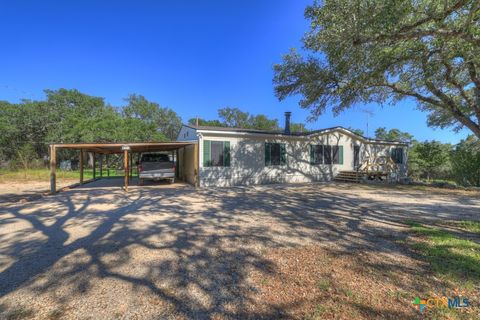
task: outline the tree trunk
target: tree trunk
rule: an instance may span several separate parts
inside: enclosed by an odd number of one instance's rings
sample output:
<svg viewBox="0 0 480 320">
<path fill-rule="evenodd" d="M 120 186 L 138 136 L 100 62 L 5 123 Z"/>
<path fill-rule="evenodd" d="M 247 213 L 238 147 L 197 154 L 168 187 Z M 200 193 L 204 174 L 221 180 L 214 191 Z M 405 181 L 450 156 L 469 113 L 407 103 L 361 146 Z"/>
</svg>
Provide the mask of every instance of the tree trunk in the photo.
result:
<svg viewBox="0 0 480 320">
<path fill-rule="evenodd" d="M 87 165 L 88 167 L 92 167 L 93 169 L 93 162 L 94 160 L 93 153 L 89 152 L 88 155 L 88 161 Z"/>
</svg>

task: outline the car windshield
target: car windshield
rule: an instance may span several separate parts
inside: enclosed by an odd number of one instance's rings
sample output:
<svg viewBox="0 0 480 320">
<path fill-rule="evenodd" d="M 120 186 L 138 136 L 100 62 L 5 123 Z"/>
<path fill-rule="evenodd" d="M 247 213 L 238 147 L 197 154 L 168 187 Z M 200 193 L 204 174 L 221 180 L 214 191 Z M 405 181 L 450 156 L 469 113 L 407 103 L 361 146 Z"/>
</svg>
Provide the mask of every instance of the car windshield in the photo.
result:
<svg viewBox="0 0 480 320">
<path fill-rule="evenodd" d="M 143 156 L 142 154 L 141 162 L 169 162 L 170 160 L 168 155 L 164 154 L 144 154 Z"/>
</svg>

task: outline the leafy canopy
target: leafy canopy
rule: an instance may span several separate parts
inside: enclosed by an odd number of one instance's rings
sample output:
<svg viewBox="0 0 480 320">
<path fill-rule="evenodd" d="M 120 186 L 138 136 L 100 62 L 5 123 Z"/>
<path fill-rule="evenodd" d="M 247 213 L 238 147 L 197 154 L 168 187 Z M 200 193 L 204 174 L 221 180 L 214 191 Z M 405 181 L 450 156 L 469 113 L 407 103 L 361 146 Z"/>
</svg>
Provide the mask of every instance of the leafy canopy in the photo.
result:
<svg viewBox="0 0 480 320">
<path fill-rule="evenodd" d="M 480 140 L 476 137 L 470 134 L 466 139 L 461 141 L 455 148 L 451 156 L 453 173 L 456 181 L 463 185 L 480 187 Z"/>
<path fill-rule="evenodd" d="M 401 131 L 400 130 L 395 128 L 388 130 L 384 127 L 380 127 L 375 130 L 375 138 L 377 139 L 391 141 L 412 142 L 414 139 L 412 135 L 410 133 Z"/>
<path fill-rule="evenodd" d="M 214 126 L 228 127 L 232 127 L 248 129 L 271 130 L 280 130 L 279 124 L 277 119 L 270 119 L 265 115 L 261 114 L 253 115 L 247 112 L 241 111 L 240 109 L 236 108 L 225 107 L 218 110 L 218 116 L 221 120 L 209 120 L 199 119 L 199 125 Z M 196 125 L 196 119 L 194 118 L 189 120 L 189 124 Z"/>
<path fill-rule="evenodd" d="M 415 172 L 415 175 L 426 178 L 428 180 L 434 177 L 440 177 L 450 170 L 450 154 L 452 147 L 448 144 L 443 144 L 437 141 L 426 141 L 422 142 L 418 142 L 413 145 L 409 153 L 409 162 L 410 172 Z"/>
<path fill-rule="evenodd" d="M 168 108 L 164 108 L 140 95 L 130 95 L 126 100 L 126 105 L 122 107 L 114 107 L 106 104 L 103 98 L 87 95 L 76 90 L 58 89 L 60 90 L 46 90 L 46 99 L 37 101 L 24 100 L 20 103 L 14 104 L 0 101 L 0 160 L 7 160 L 16 159 L 22 162 L 33 150 L 39 159 L 48 154 L 48 143 L 55 143 L 144 141 L 157 141 L 174 140 L 181 126 L 181 119 L 174 111 Z M 21 154 L 16 152 L 19 146 L 23 146 Z"/>
<path fill-rule="evenodd" d="M 252 129 L 272 131 L 277 131 L 282 129 L 279 125 L 278 119 L 274 118 L 272 119 L 265 115 L 261 114 L 253 115 L 247 112 L 242 111 L 237 108 L 226 107 L 218 110 L 218 116 L 220 120 L 207 120 L 199 118 L 198 119 L 198 124 L 202 126 L 225 127 L 231 127 L 247 129 Z M 304 123 L 297 123 L 291 122 L 290 127 L 292 132 L 305 132 L 310 131 L 306 128 Z M 192 118 L 187 122 L 192 125 L 196 125 L 197 121 L 197 118 Z"/>
<path fill-rule="evenodd" d="M 277 96 L 281 99 L 297 94 L 301 95 L 300 106 L 311 109 L 312 117 L 316 118 L 330 105 L 336 114 L 357 103 L 394 103 L 402 99 L 411 98 L 418 102 L 418 107 L 429 114 L 428 125 L 438 127 L 452 127 L 457 130 L 466 127 L 480 138 L 480 2 L 476 0 L 406 0 L 392 1 L 378 0 L 366 1 L 352 0 L 336 1 L 326 0 L 307 7 L 305 14 L 312 27 L 303 39 L 305 53 L 301 54 L 294 50 L 285 56 L 282 63 L 274 66 L 274 83 Z"/>
</svg>

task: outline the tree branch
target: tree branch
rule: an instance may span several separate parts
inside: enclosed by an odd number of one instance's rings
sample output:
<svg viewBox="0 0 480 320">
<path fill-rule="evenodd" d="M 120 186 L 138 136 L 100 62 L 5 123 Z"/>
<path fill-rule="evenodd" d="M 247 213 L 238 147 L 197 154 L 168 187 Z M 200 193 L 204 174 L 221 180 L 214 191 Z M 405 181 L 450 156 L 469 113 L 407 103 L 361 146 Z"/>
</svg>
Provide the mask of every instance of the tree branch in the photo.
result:
<svg viewBox="0 0 480 320">
<path fill-rule="evenodd" d="M 395 84 L 385 83 L 377 86 L 381 86 L 390 88 L 395 93 L 407 96 L 413 97 L 423 102 L 438 106 L 443 106 L 442 102 L 431 97 L 425 96 L 413 91 L 408 91 L 398 88 Z"/>
<path fill-rule="evenodd" d="M 480 45 L 480 39 L 466 32 L 470 28 L 464 28 L 451 30 L 438 28 L 430 29 L 422 29 L 420 27 L 427 23 L 434 21 L 440 22 L 447 18 L 449 15 L 465 6 L 469 2 L 466 0 L 459 0 L 454 5 L 437 15 L 428 16 L 414 23 L 401 27 L 397 31 L 390 34 L 380 34 L 374 37 L 358 38 L 353 41 L 354 46 L 378 41 L 393 40 L 418 39 L 427 36 L 440 36 L 459 39 L 460 38 L 475 45 Z M 470 18 L 471 20 L 471 15 L 467 21 L 467 25 Z"/>
<path fill-rule="evenodd" d="M 476 69 L 474 64 L 470 61 L 466 61 L 466 62 L 470 77 L 472 81 L 478 90 L 480 90 L 480 79 L 477 75 Z"/>
<path fill-rule="evenodd" d="M 476 115 L 480 123 L 480 80 L 477 75 L 476 69 L 474 63 L 470 61 L 466 61 L 467 66 L 469 73 L 469 75 L 471 79 L 474 84 L 474 93 L 476 100 L 474 104 L 474 108 L 476 112 Z"/>
<path fill-rule="evenodd" d="M 427 80 L 425 82 L 426 87 L 436 96 L 442 101 L 447 108 L 458 121 L 470 129 L 478 136 L 480 136 L 480 125 L 472 121 L 471 118 L 466 115 L 458 108 L 453 100 L 447 95 L 439 89 L 435 87 L 435 85 L 431 81 Z"/>
<path fill-rule="evenodd" d="M 429 55 L 426 55 L 421 58 L 423 74 L 425 85 L 430 92 L 443 102 L 443 107 L 450 111 L 453 117 L 461 123 L 470 129 L 480 138 L 480 119 L 478 123 L 473 122 L 471 118 L 463 113 L 458 107 L 453 99 L 446 94 L 434 85 L 434 84 L 430 79 L 430 77 L 427 66 L 428 64 Z"/>
<path fill-rule="evenodd" d="M 471 108 L 475 110 L 478 119 L 480 122 L 480 108 L 475 103 L 468 95 L 463 88 L 452 76 L 452 66 L 444 59 L 442 59 L 442 63 L 443 63 L 446 69 L 446 81 L 454 86 L 459 92 L 462 97 Z"/>
<path fill-rule="evenodd" d="M 428 36 L 436 36 L 459 39 L 460 38 L 474 45 L 480 46 L 480 38 L 477 38 L 472 35 L 467 33 L 463 30 L 431 29 L 426 30 L 415 30 L 408 32 L 401 32 L 389 34 L 381 34 L 377 36 L 373 37 L 369 37 L 361 39 L 355 39 L 353 45 L 358 45 L 365 44 L 378 41 L 403 40 L 408 40 L 417 39 Z"/>
</svg>

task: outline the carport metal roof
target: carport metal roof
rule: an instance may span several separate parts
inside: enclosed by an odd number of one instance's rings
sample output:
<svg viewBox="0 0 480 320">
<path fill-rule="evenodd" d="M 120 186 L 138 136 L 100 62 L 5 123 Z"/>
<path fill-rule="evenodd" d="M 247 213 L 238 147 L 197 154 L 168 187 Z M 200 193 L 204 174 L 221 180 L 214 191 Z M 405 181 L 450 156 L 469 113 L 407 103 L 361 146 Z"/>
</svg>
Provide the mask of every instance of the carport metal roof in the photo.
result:
<svg viewBox="0 0 480 320">
<path fill-rule="evenodd" d="M 170 151 L 174 150 L 190 145 L 196 144 L 196 142 L 190 142 L 142 142 L 120 143 L 79 143 L 57 144 L 52 144 L 51 147 L 58 148 L 68 149 L 81 150 L 88 152 L 93 152 L 101 154 L 106 154 L 123 153 L 125 149 L 135 153 L 139 152 L 164 151 Z"/>
</svg>

